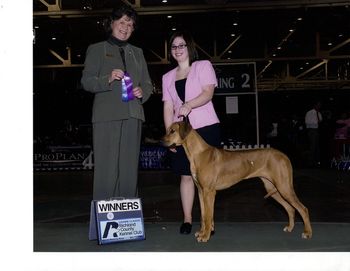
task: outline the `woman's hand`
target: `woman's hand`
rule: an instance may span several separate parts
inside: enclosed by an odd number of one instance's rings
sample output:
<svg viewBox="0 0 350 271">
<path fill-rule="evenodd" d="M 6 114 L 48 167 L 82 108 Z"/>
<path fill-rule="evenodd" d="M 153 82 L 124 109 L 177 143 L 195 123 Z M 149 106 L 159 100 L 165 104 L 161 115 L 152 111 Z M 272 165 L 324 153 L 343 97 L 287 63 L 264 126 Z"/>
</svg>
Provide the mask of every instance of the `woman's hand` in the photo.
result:
<svg viewBox="0 0 350 271">
<path fill-rule="evenodd" d="M 142 87 L 137 86 L 139 87 L 135 87 L 133 90 L 133 92 L 134 96 L 140 99 L 143 97 L 143 92 L 141 88 Z"/>
<path fill-rule="evenodd" d="M 185 117 L 191 112 L 192 108 L 189 104 L 189 102 L 188 104 L 187 102 L 183 104 L 179 109 L 179 116 L 183 116 Z"/>
<path fill-rule="evenodd" d="M 109 77 L 109 83 L 111 83 L 115 80 L 116 80 L 120 81 L 124 76 L 124 71 L 120 69 L 113 69 Z"/>
</svg>

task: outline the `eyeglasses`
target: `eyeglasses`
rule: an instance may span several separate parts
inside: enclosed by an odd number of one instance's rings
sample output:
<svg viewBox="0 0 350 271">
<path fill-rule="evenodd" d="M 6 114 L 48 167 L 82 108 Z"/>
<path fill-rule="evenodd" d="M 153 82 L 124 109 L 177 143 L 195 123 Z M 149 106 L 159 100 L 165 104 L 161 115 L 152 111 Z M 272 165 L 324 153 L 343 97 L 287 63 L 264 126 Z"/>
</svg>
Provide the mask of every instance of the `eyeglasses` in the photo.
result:
<svg viewBox="0 0 350 271">
<path fill-rule="evenodd" d="M 181 49 L 179 50 L 181 50 L 185 48 L 186 47 L 188 46 L 185 44 L 179 44 L 178 46 L 174 45 L 171 46 L 171 50 Z"/>
</svg>

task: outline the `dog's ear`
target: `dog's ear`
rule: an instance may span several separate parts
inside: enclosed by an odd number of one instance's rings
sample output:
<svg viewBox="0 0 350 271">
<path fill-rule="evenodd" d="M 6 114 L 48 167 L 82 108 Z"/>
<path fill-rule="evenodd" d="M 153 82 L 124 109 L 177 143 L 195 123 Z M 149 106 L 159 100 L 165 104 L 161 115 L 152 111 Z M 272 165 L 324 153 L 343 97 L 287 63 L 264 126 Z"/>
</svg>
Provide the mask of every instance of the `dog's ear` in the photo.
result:
<svg viewBox="0 0 350 271">
<path fill-rule="evenodd" d="M 190 123 L 189 120 L 188 114 L 187 116 L 183 116 L 183 122 L 190 124 L 188 123 Z"/>
<path fill-rule="evenodd" d="M 187 116 L 187 121 L 185 121 L 185 120 L 179 123 L 179 134 L 181 139 L 185 139 L 186 137 L 192 129 L 192 127 L 189 121 L 188 122 L 188 118 Z"/>
</svg>

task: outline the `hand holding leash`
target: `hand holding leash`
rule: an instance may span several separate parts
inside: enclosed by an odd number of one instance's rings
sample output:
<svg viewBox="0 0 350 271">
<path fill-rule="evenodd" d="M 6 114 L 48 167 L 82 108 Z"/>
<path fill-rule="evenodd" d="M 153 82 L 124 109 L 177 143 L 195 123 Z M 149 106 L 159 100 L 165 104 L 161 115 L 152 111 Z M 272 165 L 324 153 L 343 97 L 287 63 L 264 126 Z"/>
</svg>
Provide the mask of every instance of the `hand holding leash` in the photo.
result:
<svg viewBox="0 0 350 271">
<path fill-rule="evenodd" d="M 192 107 L 190 106 L 188 102 L 185 102 L 179 109 L 179 116 L 183 116 L 185 117 L 192 111 Z"/>
</svg>

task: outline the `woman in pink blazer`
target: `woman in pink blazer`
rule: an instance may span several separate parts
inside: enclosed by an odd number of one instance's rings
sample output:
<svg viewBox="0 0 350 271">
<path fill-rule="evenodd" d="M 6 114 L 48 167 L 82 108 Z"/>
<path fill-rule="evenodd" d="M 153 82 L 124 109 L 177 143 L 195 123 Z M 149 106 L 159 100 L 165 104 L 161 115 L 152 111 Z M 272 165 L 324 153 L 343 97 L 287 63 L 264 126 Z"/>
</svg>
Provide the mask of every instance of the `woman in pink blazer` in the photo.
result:
<svg viewBox="0 0 350 271">
<path fill-rule="evenodd" d="M 210 62 L 206 60 L 198 61 L 198 56 L 193 39 L 190 34 L 184 31 L 178 31 L 173 34 L 169 42 L 171 51 L 171 56 L 177 63 L 176 67 L 163 75 L 162 81 L 163 101 L 163 113 L 165 128 L 168 129 L 173 122 L 180 121 L 187 115 L 192 126 L 204 139 L 209 144 L 217 147 L 220 146 L 220 133 L 219 120 L 215 111 L 212 101 L 214 90 L 217 85 L 217 81 L 214 69 Z M 180 229 L 180 234 L 190 234 L 192 227 L 192 210 L 195 193 L 195 186 L 191 176 L 190 167 L 189 162 L 182 147 L 171 148 L 172 164 L 172 168 L 175 173 L 181 176 L 180 190 L 184 219 Z"/>
</svg>

